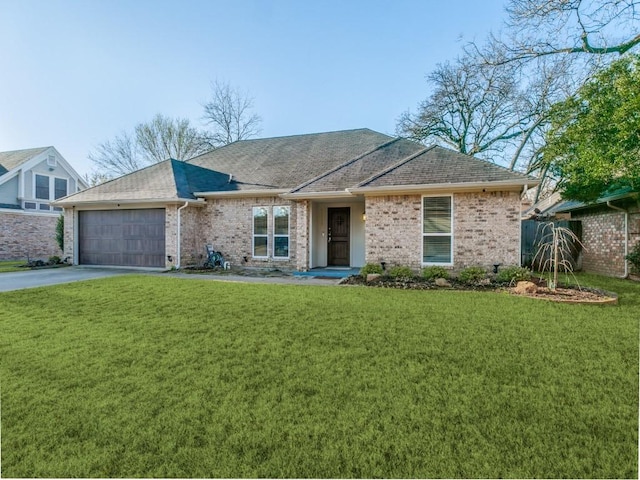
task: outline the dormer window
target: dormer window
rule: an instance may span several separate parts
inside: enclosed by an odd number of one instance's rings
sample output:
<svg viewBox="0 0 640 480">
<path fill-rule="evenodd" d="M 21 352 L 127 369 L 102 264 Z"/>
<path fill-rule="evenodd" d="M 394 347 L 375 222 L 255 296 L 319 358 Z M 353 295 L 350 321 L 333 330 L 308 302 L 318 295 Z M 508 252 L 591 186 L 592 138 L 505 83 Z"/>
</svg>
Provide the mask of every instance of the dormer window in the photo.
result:
<svg viewBox="0 0 640 480">
<path fill-rule="evenodd" d="M 50 167 L 56 167 L 57 165 L 57 161 L 55 155 L 48 155 L 47 161 L 47 165 Z"/>
</svg>

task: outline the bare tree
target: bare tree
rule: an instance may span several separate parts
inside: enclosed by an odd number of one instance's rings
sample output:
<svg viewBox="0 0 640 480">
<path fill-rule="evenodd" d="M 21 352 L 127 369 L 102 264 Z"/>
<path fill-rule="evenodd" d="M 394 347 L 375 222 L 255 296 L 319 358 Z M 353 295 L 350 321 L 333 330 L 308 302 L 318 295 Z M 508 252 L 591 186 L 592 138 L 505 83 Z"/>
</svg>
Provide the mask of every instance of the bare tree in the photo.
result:
<svg viewBox="0 0 640 480">
<path fill-rule="evenodd" d="M 567 67 L 558 63 L 544 62 L 526 76 L 521 68 L 510 66 L 497 67 L 479 64 L 476 58 L 466 55 L 454 62 L 440 65 L 427 78 L 433 89 L 431 95 L 419 105 L 418 113 L 405 112 L 399 119 L 396 133 L 427 144 L 432 143 L 444 145 L 466 154 L 483 156 L 514 169 L 528 170 L 530 160 L 522 164 L 522 159 L 527 156 L 533 157 L 535 149 L 531 148 L 547 121 L 547 115 L 552 103 L 563 96 L 557 94 L 564 84 L 558 72 Z"/>
<path fill-rule="evenodd" d="M 88 158 L 93 162 L 97 169 L 97 179 L 109 178 L 129 173 L 149 165 L 171 158 L 178 160 L 187 160 L 193 157 L 211 150 L 205 133 L 191 126 L 188 119 L 174 119 L 157 114 L 150 122 L 140 123 L 135 127 L 133 135 L 124 131 L 111 140 L 98 145 L 94 151 L 89 153 Z"/>
<path fill-rule="evenodd" d="M 114 177 L 104 172 L 99 171 L 94 169 L 90 173 L 86 173 L 83 177 L 88 186 L 92 187 L 98 185 L 107 181 Z"/>
<path fill-rule="evenodd" d="M 560 54 L 588 53 L 591 61 L 598 60 L 607 54 L 623 54 L 640 44 L 640 2 L 636 0 L 510 0 L 506 9 L 508 16 L 505 35 L 490 35 L 487 45 L 482 49 L 486 62 L 495 65 L 528 60 L 539 57 Z"/>
<path fill-rule="evenodd" d="M 178 160 L 187 160 L 212 149 L 207 142 L 205 133 L 191 126 L 188 119 L 172 119 L 158 114 L 149 122 L 141 123 L 136 126 L 135 131 L 137 145 L 142 155 L 148 163 L 159 162 L 171 158 Z"/>
<path fill-rule="evenodd" d="M 212 127 L 208 135 L 209 142 L 213 146 L 222 146 L 240 140 L 250 138 L 259 134 L 261 130 L 259 126 L 262 120 L 260 116 L 251 112 L 253 105 L 253 99 L 246 94 L 232 87 L 228 84 L 216 80 L 211 86 L 212 90 L 212 99 L 203 105 L 204 113 L 203 120 Z"/>
<path fill-rule="evenodd" d="M 139 154 L 137 145 L 135 139 L 128 132 L 124 132 L 115 136 L 113 140 L 109 140 L 97 146 L 94 151 L 90 152 L 88 157 L 98 170 L 108 176 L 119 176 L 139 169 L 144 166 L 143 160 Z"/>
</svg>

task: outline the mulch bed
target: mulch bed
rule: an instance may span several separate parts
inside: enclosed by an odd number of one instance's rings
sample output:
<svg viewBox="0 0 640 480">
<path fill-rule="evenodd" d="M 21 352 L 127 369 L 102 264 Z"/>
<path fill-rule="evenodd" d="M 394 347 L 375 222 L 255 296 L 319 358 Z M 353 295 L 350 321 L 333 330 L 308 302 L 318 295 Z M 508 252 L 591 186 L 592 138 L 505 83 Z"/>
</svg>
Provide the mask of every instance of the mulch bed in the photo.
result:
<svg viewBox="0 0 640 480">
<path fill-rule="evenodd" d="M 479 283 L 472 284 L 461 282 L 455 279 L 448 279 L 449 286 L 437 286 L 434 281 L 423 279 L 419 277 L 411 278 L 399 278 L 381 277 L 372 282 L 368 282 L 361 276 L 355 275 L 342 280 L 341 285 L 360 285 L 381 288 L 388 288 L 422 290 L 445 290 L 478 291 L 508 292 L 514 295 L 565 303 L 606 304 L 617 304 L 617 294 L 584 287 L 560 286 L 553 291 L 548 288 L 546 280 L 535 276 L 529 280 L 538 287 L 535 293 L 521 294 L 514 292 L 514 286 L 507 283 L 497 283 L 487 279 Z"/>
</svg>

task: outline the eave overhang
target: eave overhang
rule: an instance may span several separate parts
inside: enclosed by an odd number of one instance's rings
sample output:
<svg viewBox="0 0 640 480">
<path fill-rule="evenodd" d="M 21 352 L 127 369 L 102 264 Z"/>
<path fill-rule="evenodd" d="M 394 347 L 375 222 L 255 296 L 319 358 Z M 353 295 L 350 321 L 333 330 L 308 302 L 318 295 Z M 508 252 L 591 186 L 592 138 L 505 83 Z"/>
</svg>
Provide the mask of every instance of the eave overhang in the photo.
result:
<svg viewBox="0 0 640 480">
<path fill-rule="evenodd" d="M 95 200 L 73 201 L 72 199 L 52 202 L 50 202 L 51 205 L 65 208 L 76 207 L 109 206 L 134 206 L 138 205 L 141 206 L 149 204 L 162 204 L 166 205 L 183 204 L 187 202 L 192 206 L 205 206 L 206 204 L 205 199 L 190 199 L 174 198 L 170 199 L 164 198 L 149 198 L 147 199 L 123 199 Z"/>
<path fill-rule="evenodd" d="M 246 190 L 224 191 L 198 192 L 194 192 L 193 195 L 203 198 L 227 198 L 250 197 L 265 197 L 278 196 L 289 191 L 289 189 L 272 189 L 266 190 L 262 189 L 260 190 Z"/>
<path fill-rule="evenodd" d="M 455 193 L 485 191 L 520 191 L 525 187 L 530 187 L 538 185 L 540 180 L 534 179 L 523 179 L 521 180 L 515 180 L 484 182 L 447 183 L 433 184 L 396 185 L 373 187 L 356 187 L 347 189 L 347 191 L 353 194 L 375 195 L 402 194 L 413 194 L 421 192 L 432 192 L 436 193 L 445 192 L 451 192 Z"/>
<path fill-rule="evenodd" d="M 279 196 L 285 199 L 297 200 L 310 199 L 310 200 L 317 199 L 336 199 L 351 198 L 356 195 L 352 193 L 347 189 L 343 191 L 317 192 L 304 192 L 284 193 Z"/>
</svg>

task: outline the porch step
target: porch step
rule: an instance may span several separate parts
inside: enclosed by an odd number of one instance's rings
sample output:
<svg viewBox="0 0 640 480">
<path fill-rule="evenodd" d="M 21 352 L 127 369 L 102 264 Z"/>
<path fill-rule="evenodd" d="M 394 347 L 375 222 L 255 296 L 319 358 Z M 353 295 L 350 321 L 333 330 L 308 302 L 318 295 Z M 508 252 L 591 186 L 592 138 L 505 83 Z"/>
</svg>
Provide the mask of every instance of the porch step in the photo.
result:
<svg viewBox="0 0 640 480">
<path fill-rule="evenodd" d="M 315 268 L 305 272 L 293 272 L 294 276 L 316 277 L 335 278 L 345 278 L 350 276 L 359 274 L 360 268 L 342 268 L 338 269 L 334 268 Z"/>
</svg>

